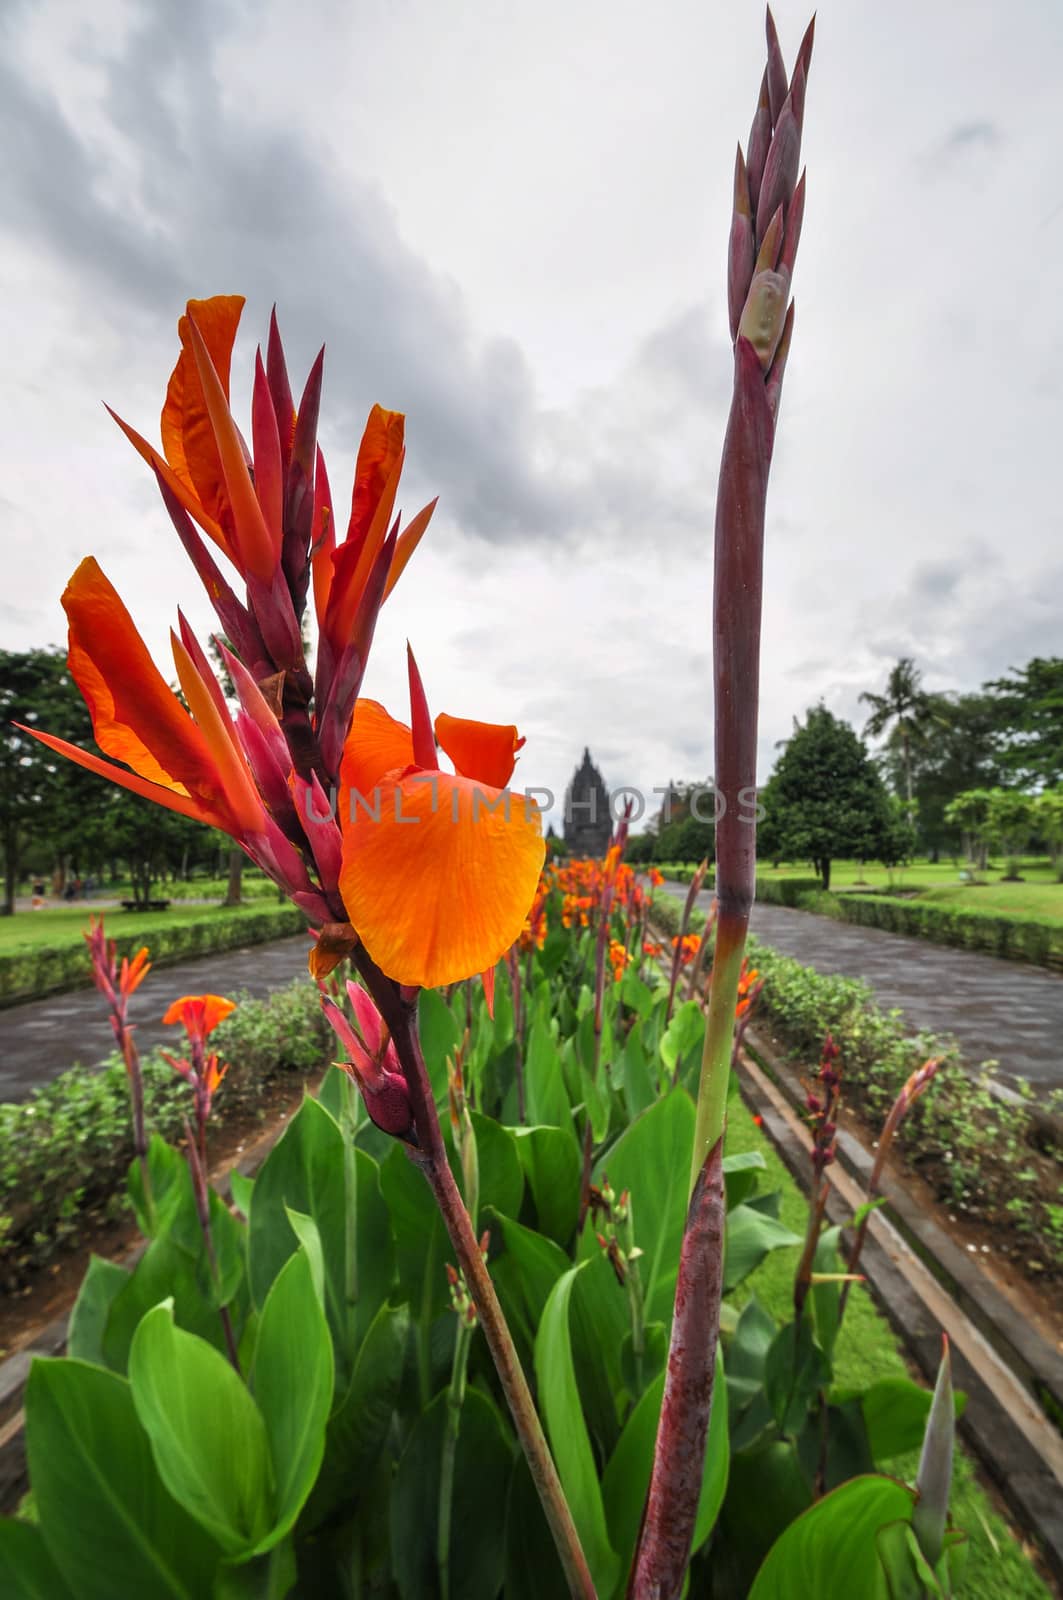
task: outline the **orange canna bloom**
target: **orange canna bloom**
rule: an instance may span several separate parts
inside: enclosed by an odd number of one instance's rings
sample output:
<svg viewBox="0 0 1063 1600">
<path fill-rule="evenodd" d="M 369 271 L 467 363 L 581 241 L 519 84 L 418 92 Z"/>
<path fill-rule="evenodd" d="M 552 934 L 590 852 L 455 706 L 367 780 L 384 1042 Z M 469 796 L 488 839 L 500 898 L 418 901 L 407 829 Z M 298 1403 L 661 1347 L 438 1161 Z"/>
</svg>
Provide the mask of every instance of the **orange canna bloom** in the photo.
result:
<svg viewBox="0 0 1063 1600">
<path fill-rule="evenodd" d="M 377 617 L 429 524 L 434 500 L 403 526 L 395 508 L 405 452 L 405 418 L 374 406 L 359 449 L 347 530 L 340 529 L 316 430 L 324 365 L 319 354 L 296 405 L 274 315 L 265 356 L 256 356 L 249 451 L 228 405 L 231 355 L 244 300 L 222 296 L 190 302 L 179 324 L 181 350 L 162 408 L 160 452 L 120 418 L 119 425 L 155 473 L 167 510 L 213 604 L 226 642 L 221 648 L 238 704 L 231 706 L 196 637 L 181 614 L 171 642 L 180 699 L 155 666 L 116 590 L 91 556 L 81 563 L 65 589 L 70 669 L 89 707 L 101 756 L 29 729 L 54 751 L 148 799 L 229 833 L 321 930 L 311 966 L 321 976 L 360 945 L 388 978 L 404 986 L 437 985 L 489 971 L 519 935 L 538 883 L 543 851 L 538 808 L 505 791 L 522 741 L 515 727 L 441 715 L 432 726 L 416 670 L 411 668 L 411 727 L 359 695 Z M 301 618 L 311 597 L 319 626 L 314 676 L 304 660 Z M 202 534 L 247 584 L 239 598 Z M 454 772 L 440 770 L 436 743 L 452 760 Z M 376 812 L 362 800 L 376 792 Z"/>
<path fill-rule="evenodd" d="M 372 959 L 402 985 L 438 987 L 493 967 L 518 938 L 538 885 L 545 852 L 538 809 L 521 795 L 506 790 L 520 745 L 515 729 L 442 716 L 432 726 L 412 653 L 410 661 L 412 727 L 396 722 L 376 702 L 358 702 L 341 768 L 342 863 L 338 885 L 352 922 Z M 455 773 L 441 771 L 436 760 L 436 739 L 454 754 Z"/>
<path fill-rule="evenodd" d="M 191 1037 L 205 1038 L 222 1021 L 236 1009 L 235 1002 L 213 994 L 185 996 L 173 1002 L 162 1018 L 164 1024 L 183 1024 Z"/>
</svg>

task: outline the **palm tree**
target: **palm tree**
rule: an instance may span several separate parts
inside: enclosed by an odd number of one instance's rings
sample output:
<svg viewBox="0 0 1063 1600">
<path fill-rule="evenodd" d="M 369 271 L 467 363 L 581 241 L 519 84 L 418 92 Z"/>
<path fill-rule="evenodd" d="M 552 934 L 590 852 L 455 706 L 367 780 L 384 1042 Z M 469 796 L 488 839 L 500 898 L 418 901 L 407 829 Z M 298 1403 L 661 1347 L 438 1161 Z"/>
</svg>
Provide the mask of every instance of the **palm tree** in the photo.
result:
<svg viewBox="0 0 1063 1600">
<path fill-rule="evenodd" d="M 900 748 L 905 781 L 907 818 L 909 825 L 914 825 L 913 777 L 912 772 L 912 744 L 919 741 L 934 716 L 931 698 L 921 687 L 922 677 L 912 658 L 901 657 L 890 671 L 884 695 L 862 692 L 859 699 L 873 707 L 864 732 L 876 738 L 888 732 L 888 743 Z"/>
</svg>

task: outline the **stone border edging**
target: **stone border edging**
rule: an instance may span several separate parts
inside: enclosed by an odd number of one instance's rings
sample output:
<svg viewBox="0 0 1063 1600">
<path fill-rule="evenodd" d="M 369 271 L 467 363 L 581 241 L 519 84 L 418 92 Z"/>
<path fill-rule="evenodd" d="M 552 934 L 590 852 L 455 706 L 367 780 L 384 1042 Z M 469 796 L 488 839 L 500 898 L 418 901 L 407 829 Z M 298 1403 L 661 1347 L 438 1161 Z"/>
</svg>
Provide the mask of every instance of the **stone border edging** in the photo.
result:
<svg viewBox="0 0 1063 1600">
<path fill-rule="evenodd" d="M 931 1383 L 940 1359 L 942 1329 L 949 1332 L 955 1382 L 968 1394 L 968 1405 L 960 1425 L 1021 1526 L 1034 1537 L 1042 1550 L 1058 1595 L 1063 1593 L 1063 1444 L 1018 1375 L 1011 1372 L 968 1315 L 905 1240 L 887 1214 L 891 1203 L 872 1214 L 860 1265 L 882 1311 Z M 809 1136 L 783 1093 L 744 1052 L 737 1065 L 742 1096 L 761 1119 L 762 1128 L 800 1187 L 807 1188 Z M 847 1223 L 864 1190 L 846 1170 L 828 1169 L 832 1189 L 826 1212 L 831 1222 Z"/>
<path fill-rule="evenodd" d="M 879 1186 L 894 1224 L 1007 1365 L 1016 1373 L 1043 1411 L 1057 1427 L 1063 1415 L 1063 1356 L 1036 1328 L 1020 1318 L 1013 1304 L 967 1253 L 958 1247 L 935 1221 L 926 1215 L 901 1185 L 885 1172 Z M 753 1026 L 746 1035 L 753 1055 L 760 1060 L 795 1110 L 803 1104 L 804 1092 L 792 1067 L 766 1042 Z M 865 1191 L 873 1164 L 873 1156 L 850 1131 L 839 1129 L 837 1142 L 838 1160 Z"/>
</svg>

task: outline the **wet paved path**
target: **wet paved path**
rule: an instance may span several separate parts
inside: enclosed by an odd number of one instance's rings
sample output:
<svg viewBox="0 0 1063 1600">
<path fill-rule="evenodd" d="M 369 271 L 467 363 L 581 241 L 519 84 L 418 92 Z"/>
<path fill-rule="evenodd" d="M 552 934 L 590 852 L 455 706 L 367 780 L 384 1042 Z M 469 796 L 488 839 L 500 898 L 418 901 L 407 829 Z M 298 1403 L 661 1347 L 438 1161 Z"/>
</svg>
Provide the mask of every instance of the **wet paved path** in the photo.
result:
<svg viewBox="0 0 1063 1600">
<path fill-rule="evenodd" d="M 809 912 L 756 903 L 751 918 L 751 931 L 774 949 L 824 973 L 866 979 L 883 1009 L 900 1008 L 914 1027 L 954 1034 L 971 1066 L 991 1058 L 998 1061 L 1000 1077 L 1021 1076 L 1038 1085 L 1063 1088 L 1063 977 L 1044 969 L 833 920 Z M 671 883 L 664 886 L 679 899 L 685 899 L 686 886 Z M 712 896 L 703 891 L 697 903 L 706 910 Z"/>
<path fill-rule="evenodd" d="M 75 1062 L 97 1065 L 115 1048 L 105 1001 L 93 987 L 33 1001 L 0 1011 L 0 1101 L 20 1100 Z M 283 940 L 201 957 L 151 971 L 131 1000 L 129 1017 L 137 1026 L 138 1045 L 143 1053 L 160 1044 L 184 1039 L 183 1030 L 163 1026 L 160 1019 L 172 1000 L 183 995 L 208 992 L 232 995 L 242 990 L 260 998 L 307 971 L 308 938 L 298 935 Z"/>
</svg>

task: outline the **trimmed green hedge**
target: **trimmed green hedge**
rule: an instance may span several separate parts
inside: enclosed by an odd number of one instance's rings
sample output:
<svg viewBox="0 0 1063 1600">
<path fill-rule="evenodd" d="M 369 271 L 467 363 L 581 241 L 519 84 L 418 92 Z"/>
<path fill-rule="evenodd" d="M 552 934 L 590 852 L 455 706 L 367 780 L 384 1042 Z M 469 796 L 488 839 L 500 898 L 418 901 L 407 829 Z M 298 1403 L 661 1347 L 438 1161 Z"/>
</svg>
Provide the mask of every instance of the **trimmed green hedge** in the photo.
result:
<svg viewBox="0 0 1063 1600">
<path fill-rule="evenodd" d="M 1007 959 L 1018 960 L 1063 971 L 1063 926 L 1016 913 L 995 914 L 880 895 L 842 894 L 831 897 L 836 900 L 842 916 L 848 922 L 980 952 Z"/>
<path fill-rule="evenodd" d="M 287 905 L 251 911 L 241 909 L 205 911 L 201 918 L 177 920 L 172 926 L 153 928 L 149 936 L 123 932 L 122 916 L 116 914 L 107 920 L 107 933 L 115 939 L 119 957 L 133 954 L 145 944 L 149 944 L 153 966 L 165 967 L 185 958 L 266 942 L 306 930 L 307 918 L 297 908 Z M 91 984 L 91 972 L 85 943 L 79 934 L 60 943 L 0 953 L 0 1007 Z"/>
<path fill-rule="evenodd" d="M 989 1087 L 994 1063 L 985 1063 L 976 1078 L 965 1068 L 953 1038 L 908 1031 L 900 1011 L 885 1012 L 876 1005 L 871 988 L 861 980 L 820 973 L 750 937 L 749 960 L 765 979 L 756 1021 L 766 1022 L 798 1065 L 816 1060 L 828 1030 L 842 1049 L 845 1102 L 863 1112 L 872 1128 L 880 1127 L 909 1075 L 930 1056 L 942 1058 L 943 1066 L 930 1089 L 907 1117 L 899 1141 L 912 1163 L 951 1207 L 998 1230 L 1002 1244 L 1024 1259 L 1032 1275 L 1063 1274 L 1063 1205 L 1059 1204 L 1059 1158 L 1049 1152 L 1044 1116 L 1063 1113 L 1063 1091 L 1035 1097 L 1028 1085 L 1020 1102 L 1003 1101 Z M 678 933 L 682 902 L 657 892 L 651 921 L 667 937 Z M 695 908 L 690 927 L 699 931 L 705 919 Z"/>
<path fill-rule="evenodd" d="M 85 1210 L 120 1195 L 133 1154 L 128 1083 L 121 1058 L 115 1053 L 101 1070 L 74 1065 L 22 1103 L 0 1103 L 0 1283 L 10 1290 L 50 1259 L 65 1242 L 77 1242 Z M 211 1043 L 231 1066 L 215 1098 L 211 1127 L 238 1112 L 258 1111 L 264 1087 L 277 1076 L 309 1074 L 327 1060 L 331 1033 L 321 1011 L 316 986 L 301 978 L 263 1000 L 244 1000 L 212 1036 Z M 147 1128 L 173 1140 L 181 1135 L 184 1117 L 192 1114 L 192 1091 L 156 1051 L 142 1060 Z"/>
</svg>

